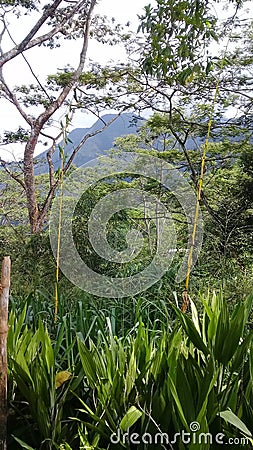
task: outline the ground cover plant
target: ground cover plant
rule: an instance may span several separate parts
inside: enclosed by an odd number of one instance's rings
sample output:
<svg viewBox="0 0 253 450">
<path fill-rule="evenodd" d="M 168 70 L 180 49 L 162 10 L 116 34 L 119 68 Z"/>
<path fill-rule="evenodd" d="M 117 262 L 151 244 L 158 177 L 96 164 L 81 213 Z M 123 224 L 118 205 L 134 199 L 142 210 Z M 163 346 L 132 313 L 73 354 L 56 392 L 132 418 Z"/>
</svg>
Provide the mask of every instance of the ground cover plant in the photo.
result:
<svg viewBox="0 0 253 450">
<path fill-rule="evenodd" d="M 224 439 L 235 438 L 243 444 L 245 438 L 250 446 L 253 389 L 252 384 L 253 355 L 251 318 L 252 296 L 240 304 L 228 306 L 221 294 L 213 294 L 199 298 L 198 307 L 191 301 L 191 313 L 186 315 L 170 301 L 156 312 L 156 319 L 151 321 L 145 311 L 145 305 L 140 301 L 136 309 L 136 316 L 126 326 L 124 335 L 117 337 L 115 333 L 117 318 L 110 316 L 110 307 L 103 313 L 95 316 L 94 306 L 90 305 L 91 326 L 87 329 L 87 313 L 76 315 L 71 312 L 60 317 L 57 324 L 53 324 L 48 309 L 33 317 L 27 306 L 20 310 L 13 305 L 10 315 L 10 328 L 8 340 L 10 377 L 9 382 L 10 409 L 9 420 L 10 437 L 9 448 L 16 448 L 18 441 L 23 448 L 57 448 L 92 448 L 96 449 L 135 448 L 129 439 L 134 432 L 141 440 L 137 448 L 148 448 L 154 435 L 159 440 L 157 448 L 194 448 L 207 449 L 220 447 L 215 442 L 215 436 L 224 432 Z M 176 433 L 193 432 L 189 427 L 191 423 L 198 423 L 202 433 L 211 433 L 200 444 L 184 443 L 178 436 L 178 441 L 174 442 Z M 240 427 L 241 421 L 245 427 L 243 431 Z"/>
</svg>

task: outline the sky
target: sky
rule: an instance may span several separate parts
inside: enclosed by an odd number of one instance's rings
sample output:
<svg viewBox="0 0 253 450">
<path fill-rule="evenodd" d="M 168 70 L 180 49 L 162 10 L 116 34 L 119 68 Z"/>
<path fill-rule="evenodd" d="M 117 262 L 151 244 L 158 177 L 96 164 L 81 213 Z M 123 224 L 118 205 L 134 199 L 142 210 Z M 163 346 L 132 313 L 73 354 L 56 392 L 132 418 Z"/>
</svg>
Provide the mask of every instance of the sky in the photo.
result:
<svg viewBox="0 0 253 450">
<path fill-rule="evenodd" d="M 68 64 L 74 67 L 77 65 L 79 56 L 81 42 L 73 41 L 67 41 L 65 40 L 62 47 L 51 51 L 47 48 L 34 48 L 24 53 L 37 77 L 43 82 L 48 74 L 56 73 L 58 68 L 62 68 Z M 124 24 L 130 20 L 132 30 L 136 32 L 138 25 L 138 20 L 137 15 L 142 14 L 144 6 L 150 3 L 155 5 L 155 0 L 100 0 L 96 8 L 95 12 L 109 17 L 113 17 L 119 22 Z M 11 88 L 18 84 L 25 84 L 34 82 L 29 69 L 21 56 L 19 56 L 4 66 L 4 75 Z M 6 130 L 14 130 L 21 126 L 27 129 L 27 125 L 14 107 L 9 104 L 6 100 L 0 98 L 0 136 Z M 105 46 L 96 42 L 95 40 L 89 40 L 87 63 L 89 58 L 104 64 L 111 59 L 118 60 L 122 60 L 123 51 L 121 47 L 117 46 Z M 11 34 L 15 42 L 20 42 L 34 23 L 34 19 L 30 16 L 23 15 L 18 19 L 12 20 L 10 27 Z M 20 144 L 12 144 L 7 147 L 0 146 L 0 156 L 6 160 L 11 160 L 14 158 L 22 158 L 24 147 Z M 75 117 L 73 124 L 73 128 L 82 127 L 89 127 L 95 122 L 94 115 L 79 112 Z M 214 12 L 218 17 L 226 16 L 221 3 L 216 3 Z M 4 50 L 12 49 L 13 44 L 10 40 L 6 40 Z M 42 144 L 37 146 L 35 156 L 46 149 Z M 244 11 L 248 14 L 246 8 L 252 3 L 247 1 Z M 219 46 L 213 46 L 213 51 L 218 51 Z M 59 115 L 56 117 L 58 121 L 62 118 Z"/>
<path fill-rule="evenodd" d="M 76 41 L 64 41 L 63 46 L 52 51 L 46 48 L 34 48 L 24 53 L 37 77 L 43 82 L 48 74 L 57 72 L 57 68 L 61 68 L 68 64 L 74 67 L 77 65 L 80 48 Z M 129 0 L 125 1 L 105 0 L 101 0 L 96 7 L 95 12 L 109 17 L 113 17 L 120 23 L 124 24 L 130 21 L 130 29 L 136 31 L 138 24 L 138 19 L 137 15 L 142 13 L 144 6 L 155 1 L 151 0 Z M 4 68 L 4 75 L 6 80 L 12 88 L 16 85 L 31 83 L 35 81 L 31 76 L 30 71 L 28 67 L 21 56 L 6 64 Z M 16 129 L 20 126 L 27 128 L 26 124 L 14 107 L 9 104 L 6 100 L 0 98 L 0 136 L 6 130 L 11 130 Z M 88 49 L 87 60 L 91 58 L 103 64 L 111 59 L 118 60 L 122 59 L 122 48 L 115 46 L 108 47 L 98 43 L 94 40 L 90 40 Z M 16 43 L 20 42 L 34 23 L 34 19 L 30 16 L 23 15 L 18 19 L 12 20 L 10 27 L 12 37 Z M 22 157 L 23 151 L 23 147 L 19 144 L 13 144 L 6 147 L 0 147 L 0 156 L 7 160 Z M 74 127 L 90 127 L 94 122 L 94 116 L 83 113 L 79 113 L 76 117 L 74 123 Z M 4 42 L 4 50 L 12 49 L 13 44 L 9 39 Z M 46 149 L 39 145 L 36 152 L 38 154 Z"/>
</svg>

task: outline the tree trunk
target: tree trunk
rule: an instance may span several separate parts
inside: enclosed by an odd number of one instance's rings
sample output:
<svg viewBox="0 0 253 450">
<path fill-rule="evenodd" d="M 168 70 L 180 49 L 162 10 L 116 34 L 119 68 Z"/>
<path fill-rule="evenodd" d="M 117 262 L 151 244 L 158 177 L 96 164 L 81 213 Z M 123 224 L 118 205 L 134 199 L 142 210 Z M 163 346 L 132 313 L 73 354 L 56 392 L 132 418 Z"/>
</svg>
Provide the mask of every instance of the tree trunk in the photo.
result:
<svg viewBox="0 0 253 450">
<path fill-rule="evenodd" d="M 29 216 L 29 220 L 32 234 L 38 232 L 37 228 L 38 216 L 38 207 L 36 195 L 36 191 L 34 171 L 34 154 L 35 148 L 37 143 L 40 130 L 32 129 L 31 136 L 29 140 L 26 145 L 24 156 L 24 180 L 27 200 L 27 204 Z"/>
<path fill-rule="evenodd" d="M 11 266 L 10 257 L 8 256 L 3 259 L 2 267 L 0 303 L 0 450 L 6 450 L 7 448 L 7 379 L 7 347 L 8 325 L 8 304 L 9 298 L 10 276 L 10 270 Z"/>
<path fill-rule="evenodd" d="M 71 80 L 64 88 L 56 100 L 54 100 L 36 120 L 29 121 L 31 128 L 31 133 L 24 152 L 24 181 L 26 193 L 30 225 L 32 234 L 39 233 L 43 228 L 45 216 L 51 204 L 46 204 L 46 207 L 40 211 L 37 200 L 34 170 L 34 152 L 41 132 L 45 124 L 59 108 L 63 105 L 65 100 L 74 87 L 78 82 L 84 68 L 88 46 L 91 19 L 92 13 L 96 3 L 96 0 L 90 0 L 90 4 L 87 11 L 87 15 L 84 30 L 83 43 L 80 55 L 78 66 L 73 75 Z M 55 0 L 56 5 L 60 0 Z"/>
</svg>

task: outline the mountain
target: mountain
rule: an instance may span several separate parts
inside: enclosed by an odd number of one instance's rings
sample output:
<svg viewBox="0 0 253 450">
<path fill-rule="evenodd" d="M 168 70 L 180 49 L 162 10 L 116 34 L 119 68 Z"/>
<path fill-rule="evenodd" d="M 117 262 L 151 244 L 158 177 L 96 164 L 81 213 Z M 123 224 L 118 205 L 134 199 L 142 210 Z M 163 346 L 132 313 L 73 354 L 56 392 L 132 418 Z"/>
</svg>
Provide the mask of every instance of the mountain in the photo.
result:
<svg viewBox="0 0 253 450">
<path fill-rule="evenodd" d="M 103 154 L 112 147 L 114 142 L 117 137 L 124 136 L 128 134 L 135 134 L 142 123 L 144 119 L 141 118 L 128 113 L 125 113 L 116 118 L 114 122 L 101 132 L 91 137 L 86 141 L 78 152 L 73 161 L 74 165 L 78 167 L 95 158 Z M 64 152 L 67 157 L 68 158 L 77 145 L 78 145 L 85 135 L 94 133 L 104 127 L 104 122 L 107 123 L 117 116 L 116 114 L 107 114 L 102 116 L 102 120 L 98 120 L 89 128 L 76 128 L 69 133 L 68 138 L 71 141 L 64 147 Z M 38 155 L 36 158 L 35 174 L 37 175 L 48 171 L 48 166 L 46 156 L 48 149 L 46 151 Z M 52 157 L 54 168 L 56 169 L 60 167 L 60 160 L 59 149 L 57 148 Z M 63 146 L 62 142 L 58 145 Z"/>
<path fill-rule="evenodd" d="M 86 141 L 78 152 L 73 161 L 75 166 L 79 167 L 101 155 L 105 154 L 108 150 L 112 148 L 116 138 L 130 134 L 136 134 L 140 126 L 145 122 L 144 118 L 129 113 L 125 113 L 118 117 L 116 114 L 107 114 L 102 116 L 102 120 L 98 120 L 89 128 L 76 128 L 69 133 L 68 138 L 70 141 L 65 147 L 64 152 L 67 157 L 71 155 L 73 151 L 80 142 L 87 134 L 91 134 L 103 128 L 104 124 L 109 122 L 114 118 L 116 118 L 114 122 L 101 132 L 91 137 Z M 47 153 L 48 149 L 40 154 L 35 159 L 35 174 L 38 175 L 44 173 L 48 173 Z M 187 139 L 186 146 L 189 150 L 199 148 L 205 141 L 205 137 L 200 136 L 193 139 L 189 138 Z M 54 168 L 56 171 L 60 166 L 61 162 L 60 161 L 59 148 L 57 148 L 52 157 Z M 11 162 L 7 164 L 10 170 L 19 170 L 19 164 Z M 233 142 L 239 141 L 243 138 L 243 134 L 241 135 L 229 136 L 229 139 Z M 216 142 L 221 141 L 220 136 L 213 136 L 211 141 Z M 156 146 L 159 151 L 159 141 Z M 63 146 L 63 141 L 58 145 Z M 3 169 L 0 165 L 0 170 L 4 170 Z M 251 137 L 251 143 L 253 140 Z"/>
</svg>

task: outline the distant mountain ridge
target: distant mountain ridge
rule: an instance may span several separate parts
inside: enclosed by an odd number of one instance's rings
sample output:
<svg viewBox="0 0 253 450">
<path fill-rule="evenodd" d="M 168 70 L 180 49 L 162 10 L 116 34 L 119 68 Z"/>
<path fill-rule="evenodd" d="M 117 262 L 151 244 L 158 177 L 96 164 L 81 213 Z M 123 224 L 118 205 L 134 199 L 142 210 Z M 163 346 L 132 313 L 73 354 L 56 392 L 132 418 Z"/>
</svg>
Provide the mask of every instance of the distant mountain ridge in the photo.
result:
<svg viewBox="0 0 253 450">
<path fill-rule="evenodd" d="M 75 156 L 73 163 L 76 167 L 79 167 L 95 158 L 104 154 L 113 147 L 116 138 L 125 136 L 129 134 L 137 134 L 139 127 L 144 124 L 146 119 L 131 113 L 124 113 L 119 116 L 116 114 L 106 114 L 99 119 L 89 128 L 78 128 L 74 129 L 69 133 L 68 138 L 71 141 L 65 146 L 64 150 L 67 160 L 73 151 L 87 134 L 92 134 L 101 129 L 108 123 L 115 119 L 110 125 L 102 131 L 87 139 Z M 48 173 L 47 150 L 35 157 L 35 175 Z M 188 138 L 186 142 L 186 146 L 189 150 L 199 148 L 205 141 L 205 137 Z M 59 168 L 61 164 L 59 146 L 51 157 L 55 171 Z M 8 163 L 9 168 L 14 168 L 19 169 L 16 162 Z M 229 137 L 234 142 L 239 140 L 239 136 Z M 219 141 L 219 135 L 212 139 L 214 143 Z M 63 147 L 63 141 L 58 144 Z M 159 151 L 159 141 L 156 146 Z"/>
<path fill-rule="evenodd" d="M 109 123 L 113 118 L 118 117 L 107 127 L 101 132 L 87 139 L 87 140 L 75 156 L 73 162 L 76 167 L 79 167 L 95 158 L 104 154 L 113 147 L 113 143 L 117 137 L 125 136 L 129 134 L 136 134 L 138 129 L 145 119 L 129 113 L 125 113 L 117 117 L 117 116 L 116 114 L 107 114 L 102 116 L 102 120 L 98 120 L 89 128 L 76 128 L 69 133 L 68 138 L 71 141 L 65 146 L 64 151 L 67 158 L 71 155 L 73 151 L 80 142 L 87 134 L 91 134 L 103 128 L 105 123 Z M 48 149 L 36 157 L 35 174 L 37 175 L 48 171 L 47 157 L 46 157 Z M 58 147 L 52 156 L 53 165 L 55 170 L 60 167 L 60 160 L 59 149 Z M 63 146 L 62 142 L 58 145 Z"/>
</svg>

